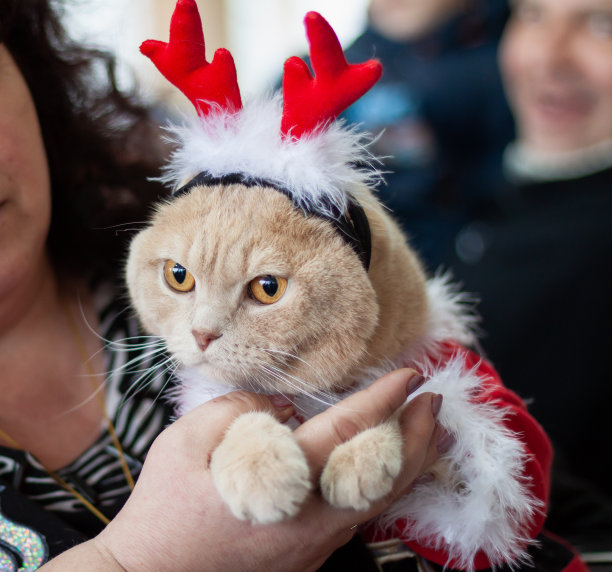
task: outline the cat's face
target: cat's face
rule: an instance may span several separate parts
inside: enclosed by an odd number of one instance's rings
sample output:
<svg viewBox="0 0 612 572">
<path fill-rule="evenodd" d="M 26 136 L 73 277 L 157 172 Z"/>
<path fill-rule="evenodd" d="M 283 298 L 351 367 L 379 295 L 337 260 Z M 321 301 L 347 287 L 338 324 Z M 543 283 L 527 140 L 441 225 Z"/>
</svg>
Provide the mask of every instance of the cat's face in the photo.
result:
<svg viewBox="0 0 612 572">
<path fill-rule="evenodd" d="M 235 186 L 199 188 L 160 207 L 150 226 L 133 239 L 127 266 L 127 278 L 131 299 L 141 321 L 148 331 L 165 339 L 168 349 L 180 363 L 197 369 L 209 378 L 238 387 L 251 388 L 255 385 L 273 391 L 296 394 L 305 389 L 329 389 L 341 383 L 347 374 L 360 365 L 366 354 L 366 347 L 376 328 L 379 309 L 374 289 L 359 259 L 331 226 L 316 217 L 307 218 L 293 207 L 285 196 L 275 190 Z"/>
</svg>

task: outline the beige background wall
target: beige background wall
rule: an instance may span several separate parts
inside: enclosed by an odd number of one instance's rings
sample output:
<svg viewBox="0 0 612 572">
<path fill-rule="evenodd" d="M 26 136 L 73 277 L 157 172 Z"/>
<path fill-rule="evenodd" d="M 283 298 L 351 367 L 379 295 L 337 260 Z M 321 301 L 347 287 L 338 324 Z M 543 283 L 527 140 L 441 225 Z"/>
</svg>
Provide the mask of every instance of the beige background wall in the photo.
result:
<svg viewBox="0 0 612 572">
<path fill-rule="evenodd" d="M 302 20 L 307 10 L 318 10 L 329 20 L 344 46 L 353 40 L 365 24 L 367 0 L 197 0 L 205 33 L 207 58 L 209 62 L 216 48 L 223 46 L 231 50 L 236 63 L 241 91 L 244 99 L 270 88 L 281 75 L 284 60 L 291 55 L 302 55 L 307 49 Z M 68 16 L 69 25 L 76 36 L 115 49 L 123 66 L 120 79 L 128 84 L 133 73 L 137 76 L 139 85 L 145 93 L 180 107 L 186 104 L 184 98 L 160 76 L 151 63 L 139 53 L 138 48 L 143 39 L 157 39 L 167 41 L 170 18 L 177 0 L 79 0 Z"/>
</svg>

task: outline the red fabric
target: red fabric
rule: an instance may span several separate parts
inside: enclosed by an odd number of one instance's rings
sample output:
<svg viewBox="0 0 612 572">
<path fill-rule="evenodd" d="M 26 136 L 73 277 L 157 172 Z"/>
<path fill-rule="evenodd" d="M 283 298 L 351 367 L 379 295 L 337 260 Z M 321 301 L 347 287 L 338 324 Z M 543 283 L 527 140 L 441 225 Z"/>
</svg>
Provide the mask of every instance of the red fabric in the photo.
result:
<svg viewBox="0 0 612 572">
<path fill-rule="evenodd" d="M 212 62 L 208 63 L 205 58 L 205 45 L 201 21 L 195 0 L 178 0 L 171 19 L 169 43 L 149 39 L 140 46 L 141 52 L 152 60 L 164 77 L 181 90 L 193 104 L 201 115 L 206 115 L 212 107 L 206 102 L 213 102 L 231 111 L 238 111 L 242 105 L 233 58 L 227 50 L 221 48 L 215 52 Z"/>
<path fill-rule="evenodd" d="M 529 414 L 524 403 L 515 393 L 503 386 L 499 376 L 492 366 L 478 355 L 454 342 L 448 342 L 444 344 L 439 363 L 441 367 L 451 358 L 458 354 L 463 355 L 467 370 L 474 368 L 483 381 L 481 389 L 474 397 L 474 401 L 480 403 L 490 403 L 505 409 L 509 412 L 504 421 L 504 425 L 517 434 L 529 455 L 529 459 L 524 470 L 524 475 L 528 481 L 528 485 L 533 495 L 544 503 L 542 511 L 536 514 L 527 531 L 529 538 L 535 538 L 542 528 L 545 518 L 546 505 L 550 488 L 550 472 L 553 453 L 551 444 L 544 430 Z M 449 560 L 447 551 L 430 549 L 426 543 L 405 542 L 414 552 L 435 563 L 457 568 L 457 561 Z M 474 569 L 488 569 L 493 565 L 483 553 L 478 553 L 475 558 Z M 570 572 L 577 572 L 581 569 L 576 568 Z M 406 523 L 397 522 L 400 527 Z"/>
<path fill-rule="evenodd" d="M 298 138 L 333 120 L 345 109 L 370 89 L 383 73 L 381 63 L 373 59 L 361 64 L 348 64 L 336 35 L 326 20 L 317 12 L 309 12 L 304 19 L 310 50 L 310 56 L 314 77 L 310 73 L 307 65 L 298 57 L 289 58 L 285 63 L 283 81 L 283 116 L 281 122 L 281 133 Z"/>
<path fill-rule="evenodd" d="M 584 563 L 577 554 L 564 569 L 563 572 L 589 572 L 589 567 Z"/>
</svg>

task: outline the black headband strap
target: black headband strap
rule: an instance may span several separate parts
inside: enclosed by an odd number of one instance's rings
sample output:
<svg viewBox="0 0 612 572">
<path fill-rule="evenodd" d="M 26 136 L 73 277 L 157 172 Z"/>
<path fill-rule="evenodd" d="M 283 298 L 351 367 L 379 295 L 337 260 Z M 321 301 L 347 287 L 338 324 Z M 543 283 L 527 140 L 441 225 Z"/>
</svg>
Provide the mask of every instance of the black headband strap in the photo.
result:
<svg viewBox="0 0 612 572">
<path fill-rule="evenodd" d="M 364 210 L 358 202 L 350 198 L 346 213 L 342 213 L 338 208 L 327 199 L 323 201 L 330 215 L 326 215 L 312 208 L 305 207 L 296 203 L 291 193 L 281 186 L 271 181 L 261 178 L 250 177 L 240 173 L 232 173 L 220 176 L 213 176 L 206 172 L 201 172 L 173 193 L 175 197 L 186 193 L 196 186 L 206 186 L 240 184 L 248 187 L 259 186 L 272 188 L 288 197 L 296 207 L 301 209 L 307 214 L 319 217 L 330 222 L 336 229 L 347 244 L 353 248 L 367 272 L 369 268 L 371 257 L 371 234 L 368 220 Z"/>
</svg>

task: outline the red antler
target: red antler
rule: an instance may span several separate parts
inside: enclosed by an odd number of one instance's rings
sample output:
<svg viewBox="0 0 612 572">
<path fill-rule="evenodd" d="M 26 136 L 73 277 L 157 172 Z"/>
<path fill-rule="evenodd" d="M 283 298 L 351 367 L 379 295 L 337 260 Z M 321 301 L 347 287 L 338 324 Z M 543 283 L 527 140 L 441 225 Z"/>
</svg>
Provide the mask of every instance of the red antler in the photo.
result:
<svg viewBox="0 0 612 572">
<path fill-rule="evenodd" d="M 308 12 L 305 18 L 306 31 L 310 47 L 310 57 L 315 76 L 311 75 L 307 65 L 298 57 L 289 58 L 285 63 L 283 82 L 283 115 L 281 123 L 281 131 L 284 136 L 290 135 L 299 138 L 305 133 L 310 132 L 334 119 L 345 109 L 371 88 L 381 76 L 382 68 L 380 62 L 373 60 L 360 64 L 348 64 L 336 35 L 326 20 L 317 12 Z"/>
<path fill-rule="evenodd" d="M 159 70 L 168 80 L 182 91 L 193 104 L 202 116 L 210 111 L 210 103 L 213 102 L 230 111 L 238 111 L 242 105 L 233 58 L 227 50 L 219 49 L 215 52 L 212 62 L 208 63 L 205 57 L 205 45 L 201 21 L 195 0 L 178 0 L 171 21 L 169 43 L 152 40 L 148 40 L 142 43 L 140 49 L 143 54 L 150 58 Z"/>
</svg>

